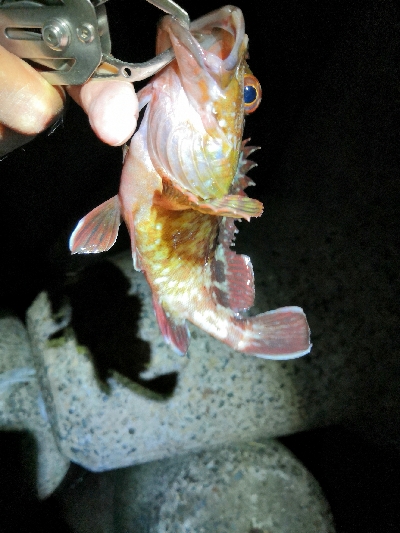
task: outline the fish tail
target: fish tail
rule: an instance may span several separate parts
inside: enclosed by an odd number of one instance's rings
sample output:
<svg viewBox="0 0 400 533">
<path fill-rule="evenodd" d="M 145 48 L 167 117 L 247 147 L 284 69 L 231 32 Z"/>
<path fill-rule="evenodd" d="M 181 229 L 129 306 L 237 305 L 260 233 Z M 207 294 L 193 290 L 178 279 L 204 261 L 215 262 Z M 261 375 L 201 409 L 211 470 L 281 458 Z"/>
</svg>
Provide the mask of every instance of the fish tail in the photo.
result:
<svg viewBox="0 0 400 533">
<path fill-rule="evenodd" d="M 200 326 L 236 350 L 263 358 L 280 359 L 289 359 L 299 357 L 309 352 L 311 348 L 309 327 L 303 309 L 293 306 L 281 308 L 251 317 L 242 315 L 253 306 L 255 290 L 253 270 L 250 259 L 247 255 L 236 254 L 230 247 L 234 242 L 237 229 L 232 219 L 223 218 L 220 224 L 219 239 L 214 258 L 210 265 L 210 281 L 204 285 L 209 287 L 208 300 L 215 305 L 214 330 L 210 324 Z"/>
<path fill-rule="evenodd" d="M 253 317 L 241 319 L 232 318 L 232 335 L 224 341 L 238 351 L 255 355 L 262 358 L 271 359 L 290 359 L 299 357 L 306 354 L 311 350 L 310 331 L 304 312 L 300 307 L 291 306 L 278 309 L 260 314 Z"/>
</svg>

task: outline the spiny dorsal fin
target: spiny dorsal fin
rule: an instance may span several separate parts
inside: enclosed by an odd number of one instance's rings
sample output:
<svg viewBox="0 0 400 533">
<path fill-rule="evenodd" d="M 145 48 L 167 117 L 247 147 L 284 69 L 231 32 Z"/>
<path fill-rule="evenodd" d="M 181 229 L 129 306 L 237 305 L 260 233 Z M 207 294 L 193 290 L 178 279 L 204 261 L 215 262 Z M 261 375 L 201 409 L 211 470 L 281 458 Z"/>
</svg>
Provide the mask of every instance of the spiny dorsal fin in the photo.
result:
<svg viewBox="0 0 400 533">
<path fill-rule="evenodd" d="M 220 222 L 219 228 L 218 243 L 213 261 L 211 267 L 213 283 L 213 293 L 218 303 L 239 313 L 248 309 L 253 306 L 255 296 L 254 277 L 252 265 L 249 256 L 236 254 L 230 247 L 233 243 L 238 230 L 235 225 L 234 220 L 223 217 Z"/>
</svg>

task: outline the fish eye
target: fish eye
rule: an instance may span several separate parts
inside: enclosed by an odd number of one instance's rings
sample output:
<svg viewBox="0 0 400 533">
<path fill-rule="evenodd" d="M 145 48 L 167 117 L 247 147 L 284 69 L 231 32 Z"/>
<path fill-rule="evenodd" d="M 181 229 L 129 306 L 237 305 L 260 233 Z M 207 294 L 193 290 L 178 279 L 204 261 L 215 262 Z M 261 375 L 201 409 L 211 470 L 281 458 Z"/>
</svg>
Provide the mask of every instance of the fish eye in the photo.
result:
<svg viewBox="0 0 400 533">
<path fill-rule="evenodd" d="M 252 75 L 246 75 L 244 78 L 244 91 L 243 95 L 244 101 L 244 111 L 247 115 L 255 111 L 259 105 L 261 101 L 261 94 L 262 96 L 261 86 L 256 77 Z"/>
</svg>

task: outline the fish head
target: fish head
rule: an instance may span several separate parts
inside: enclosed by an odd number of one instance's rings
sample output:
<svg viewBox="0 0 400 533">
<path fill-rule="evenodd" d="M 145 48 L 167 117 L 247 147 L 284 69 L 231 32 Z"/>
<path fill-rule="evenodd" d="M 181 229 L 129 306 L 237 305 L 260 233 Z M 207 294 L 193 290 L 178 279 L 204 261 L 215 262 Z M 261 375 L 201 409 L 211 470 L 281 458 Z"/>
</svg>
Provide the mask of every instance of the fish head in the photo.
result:
<svg viewBox="0 0 400 533">
<path fill-rule="evenodd" d="M 261 98 L 261 90 L 257 80 L 252 75 L 246 61 L 248 44 L 242 11 L 238 8 L 231 6 L 226 6 L 193 21 L 187 29 L 175 19 L 169 16 L 163 18 L 159 26 L 156 49 L 158 54 L 172 45 L 176 60 L 165 69 L 174 71 L 179 82 L 179 88 L 175 82 L 176 91 L 184 92 L 188 108 L 182 105 L 183 98 L 175 98 L 176 105 L 169 106 L 171 130 L 182 130 L 182 120 L 192 121 L 187 129 L 187 137 L 190 130 L 196 130 L 190 150 L 197 160 L 213 167 L 213 176 L 204 175 L 199 178 L 203 185 L 209 183 L 209 191 L 205 186 L 197 191 L 201 197 L 226 195 L 235 175 L 239 160 L 244 121 L 244 115 L 251 106 L 253 111 Z M 247 102 L 244 88 L 253 85 L 253 93 L 246 95 L 252 102 Z M 191 155 L 182 153 L 180 159 L 187 159 Z M 166 79 L 162 72 L 161 79 Z"/>
</svg>

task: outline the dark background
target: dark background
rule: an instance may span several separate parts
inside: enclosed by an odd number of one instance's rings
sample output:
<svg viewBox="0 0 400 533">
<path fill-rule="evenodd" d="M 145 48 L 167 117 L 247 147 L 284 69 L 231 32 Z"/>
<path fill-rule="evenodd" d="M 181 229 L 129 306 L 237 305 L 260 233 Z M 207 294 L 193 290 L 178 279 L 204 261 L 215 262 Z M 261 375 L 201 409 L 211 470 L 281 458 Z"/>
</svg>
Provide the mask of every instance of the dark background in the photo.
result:
<svg viewBox="0 0 400 533">
<path fill-rule="evenodd" d="M 265 257 L 273 268 L 285 270 L 287 279 L 308 278 L 308 287 L 297 304 L 310 311 L 314 345 L 318 350 L 318 333 L 328 354 L 350 344 L 355 355 L 359 346 L 371 352 L 365 364 L 384 371 L 385 378 L 371 382 L 369 402 L 376 400 L 378 411 L 349 424 L 342 423 L 282 439 L 315 475 L 331 504 L 338 532 L 400 531 L 399 443 L 398 408 L 399 366 L 395 361 L 399 351 L 398 287 L 399 283 L 399 98 L 400 21 L 397 2 L 377 0 L 275 1 L 250 0 L 235 3 L 243 9 L 250 42 L 250 66 L 264 88 L 262 106 L 246 121 L 246 133 L 263 149 L 255 155 L 259 167 L 250 174 L 257 184 L 250 194 L 264 199 L 269 230 L 260 246 L 265 246 Z M 0 238 L 1 246 L 0 307 L 24 317 L 26 309 L 41 289 L 62 292 L 67 275 L 81 271 L 85 265 L 81 258 L 70 258 L 67 246 L 68 238 L 77 221 L 91 209 L 117 192 L 121 167 L 121 149 L 107 147 L 95 138 L 82 111 L 70 102 L 62 124 L 51 135 L 45 134 L 0 162 Z M 19 463 L 27 450 L 17 434 L 1 435 L 0 466 L 3 478 L 0 490 L 0 531 L 33 531 L 33 522 L 40 531 L 69 531 L 59 507 L 62 496 L 56 495 L 41 504 L 34 499 L 34 488 Z M 143 1 L 111 0 L 107 4 L 115 57 L 136 63 L 153 56 L 155 27 L 160 12 Z M 220 5 L 213 2 L 181 2 L 193 19 Z M 119 250 L 130 247 L 124 230 L 116 245 Z M 336 327 L 356 319 L 356 325 L 338 335 Z M 343 301 L 343 314 L 337 315 Z M 238 242 L 245 248 L 245 237 Z M 319 317 L 313 326 L 312 315 Z"/>
</svg>

